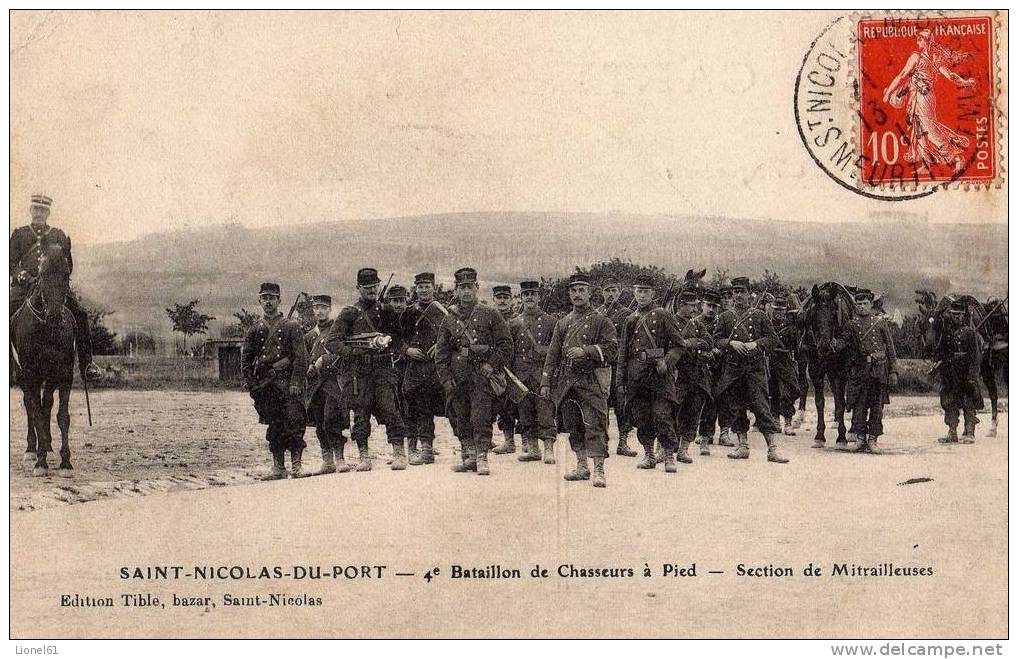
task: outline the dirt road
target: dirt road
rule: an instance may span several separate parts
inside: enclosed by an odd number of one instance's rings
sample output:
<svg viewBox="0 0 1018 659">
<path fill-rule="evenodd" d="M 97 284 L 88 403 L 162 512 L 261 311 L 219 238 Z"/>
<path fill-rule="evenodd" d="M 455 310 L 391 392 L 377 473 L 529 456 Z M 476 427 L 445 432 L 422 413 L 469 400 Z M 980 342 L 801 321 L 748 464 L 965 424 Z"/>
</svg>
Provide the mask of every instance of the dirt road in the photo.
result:
<svg viewBox="0 0 1018 659">
<path fill-rule="evenodd" d="M 86 430 L 80 409 L 74 412 L 77 477 L 71 482 L 25 477 L 18 398 L 14 402 L 12 449 L 11 628 L 12 637 L 395 636 L 936 637 L 1007 636 L 1007 415 L 1002 413 L 999 436 L 969 446 L 936 444 L 943 425 L 937 415 L 891 417 L 883 457 L 811 450 L 809 431 L 784 442 L 790 465 L 766 464 L 761 436 L 752 434 L 753 459 L 731 462 L 718 450 L 673 474 L 638 472 L 633 459 L 613 457 L 608 464 L 609 489 L 566 483 L 560 475 L 571 466 L 565 439 L 558 444 L 558 465 L 522 464 L 510 456 L 494 458 L 492 477 L 453 474 L 448 467 L 457 457 L 443 431 L 439 464 L 392 473 L 388 469 L 276 483 L 251 483 L 249 474 L 265 469 L 265 451 L 243 393 L 102 392 L 97 426 Z M 932 568 L 932 576 L 831 576 L 835 564 L 883 570 Z M 181 566 L 179 579 L 120 579 L 121 567 Z M 520 579 L 452 579 L 454 565 L 502 572 L 519 569 Z M 294 566 L 340 567 L 337 579 L 295 579 Z M 226 606 L 226 596 L 266 597 L 282 593 L 285 605 Z M 61 595 L 115 599 L 114 607 L 61 607 Z M 897 399 L 893 414 L 933 411 L 936 399 Z M 166 607 L 123 607 L 122 594 L 156 595 Z M 382 578 L 349 578 L 343 567 L 385 565 Z M 569 569 L 610 569 L 633 576 L 572 577 Z M 696 577 L 662 576 L 665 563 L 689 568 L 695 563 Z M 207 607 L 172 606 L 173 597 L 211 597 Z M 739 566 L 764 575 L 789 567 L 792 576 L 739 576 Z M 802 576 L 810 562 L 822 569 L 822 576 Z M 200 578 L 195 566 L 210 566 L 215 578 Z M 531 578 L 536 563 L 549 570 L 549 577 Z M 278 565 L 283 578 L 259 578 Z M 89 498 L 107 498 L 79 505 L 59 505 Z"/>
</svg>

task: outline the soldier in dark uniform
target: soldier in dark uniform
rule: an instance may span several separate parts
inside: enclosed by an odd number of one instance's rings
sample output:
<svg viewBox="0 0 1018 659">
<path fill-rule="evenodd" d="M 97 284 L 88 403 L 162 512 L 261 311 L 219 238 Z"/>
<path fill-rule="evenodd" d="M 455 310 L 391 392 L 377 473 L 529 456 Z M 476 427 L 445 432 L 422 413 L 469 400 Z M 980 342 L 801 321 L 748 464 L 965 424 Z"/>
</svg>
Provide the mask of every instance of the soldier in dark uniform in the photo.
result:
<svg viewBox="0 0 1018 659">
<path fill-rule="evenodd" d="M 587 457 L 594 458 L 593 487 L 606 487 L 604 468 L 608 445 L 608 396 L 611 383 L 611 366 L 617 356 L 618 341 L 614 325 L 607 317 L 593 309 L 590 303 L 590 284 L 585 275 L 577 274 L 570 278 L 569 295 L 574 309 L 556 323 L 541 378 L 541 396 L 546 398 L 554 394 L 557 415 L 562 418 L 562 427 L 569 432 L 570 444 L 577 457 L 577 468 L 563 477 L 568 481 L 592 479 Z"/>
<path fill-rule="evenodd" d="M 735 306 L 733 288 L 731 285 L 721 286 L 721 310 L 726 311 L 734 309 Z"/>
<path fill-rule="evenodd" d="M 676 412 L 681 402 L 678 396 L 675 375 L 675 366 L 684 353 L 678 324 L 673 314 L 663 308 L 655 301 L 652 277 L 638 276 L 633 286 L 638 309 L 631 313 L 624 323 L 619 341 L 616 372 L 619 380 L 617 398 L 624 406 L 626 415 L 636 427 L 637 436 L 646 454 L 636 467 L 642 469 L 653 469 L 656 465 L 655 452 L 655 438 L 660 445 L 666 472 L 673 473 L 677 470 L 674 459 L 677 443 Z"/>
<path fill-rule="evenodd" d="M 314 365 L 325 353 L 325 339 L 334 321 L 331 318 L 332 303 L 330 295 L 320 294 L 312 296 L 312 308 L 316 323 L 314 327 L 305 334 L 305 343 L 309 356 L 309 374 L 306 393 L 306 405 L 309 424 L 314 426 L 323 456 L 322 466 L 315 474 L 320 475 L 339 472 L 344 473 L 352 468 L 345 460 L 344 456 L 346 437 L 343 432 L 349 428 L 349 411 L 341 408 L 338 387 L 320 378 Z"/>
<path fill-rule="evenodd" d="M 291 474 L 296 478 L 303 476 L 301 459 L 304 447 L 305 413 L 302 397 L 308 365 L 308 357 L 302 330 L 298 322 L 284 317 L 279 311 L 280 286 L 274 283 L 262 283 L 259 293 L 259 301 L 264 316 L 247 332 L 242 352 L 242 373 L 258 414 L 259 422 L 267 425 L 266 436 L 273 459 L 273 468 L 262 480 L 286 479 L 285 452 L 289 450 L 291 458 Z"/>
<path fill-rule="evenodd" d="M 508 396 L 504 396 L 497 403 L 498 408 L 497 425 L 503 434 L 504 442 L 491 451 L 496 454 L 511 454 L 516 452 L 515 439 L 518 412 L 515 404 Z M 513 307 L 513 295 L 510 285 L 495 285 L 493 289 L 493 299 L 495 308 L 501 315 L 507 326 L 516 316 Z"/>
<path fill-rule="evenodd" d="M 789 318 L 787 300 L 783 297 L 776 297 L 770 306 L 772 323 L 778 340 L 769 355 L 769 376 L 768 380 L 771 412 L 776 421 L 784 417 L 783 432 L 787 435 L 795 435 L 793 420 L 795 413 L 795 405 L 800 395 L 798 368 L 796 357 L 798 350 L 800 331 L 799 325 Z"/>
<path fill-rule="evenodd" d="M 749 306 L 749 280 L 745 276 L 732 279 L 733 308 L 720 314 L 714 335 L 715 346 L 723 352 L 724 363 L 715 391 L 719 407 L 732 421 L 732 428 L 737 434 L 739 442 L 737 449 L 727 457 L 734 459 L 748 459 L 750 454 L 748 440 L 749 422 L 746 410 L 753 411 L 758 429 L 764 436 L 768 449 L 768 462 L 783 463 L 789 462 L 777 452 L 776 435 L 781 431 L 770 412 L 768 396 L 766 352 L 774 346 L 777 340 L 771 323 L 763 311 Z"/>
<path fill-rule="evenodd" d="M 495 405 L 505 391 L 504 367 L 512 357 L 512 341 L 507 324 L 499 312 L 479 304 L 477 298 L 477 271 L 471 268 L 460 268 L 454 275 L 459 300 L 449 310 L 439 329 L 436 351 L 436 366 L 455 424 L 455 432 L 461 443 L 461 463 L 452 467 L 455 472 L 475 471 L 480 475 L 490 475 L 487 455 L 491 442 Z"/>
<path fill-rule="evenodd" d="M 554 405 L 550 399 L 539 397 L 542 370 L 557 319 L 550 314 L 543 312 L 539 306 L 540 283 L 536 281 L 524 281 L 520 283 L 523 311 L 509 322 L 513 343 L 513 372 L 531 392 L 518 406 L 519 417 L 525 452 L 519 457 L 519 461 L 541 461 L 540 441 L 544 442 L 544 463 L 555 464 L 554 447 L 556 432 Z"/>
<path fill-rule="evenodd" d="M 406 311 L 408 302 L 408 292 L 406 288 L 398 284 L 394 284 L 387 291 L 386 301 L 398 315 Z"/>
<path fill-rule="evenodd" d="M 850 357 L 848 382 L 846 388 L 846 404 L 852 411 L 851 433 L 856 435 L 858 443 L 853 451 L 879 453 L 877 442 L 883 431 L 882 421 L 883 405 L 889 403 L 888 388 L 896 383 L 896 353 L 894 344 L 886 318 L 873 314 L 873 293 L 867 290 L 859 290 L 854 295 L 856 314 L 842 329 L 839 341 L 849 352 Z"/>
<path fill-rule="evenodd" d="M 720 431 L 718 442 L 719 446 L 734 446 L 729 438 L 731 423 L 719 418 L 720 411 L 713 396 L 713 383 L 719 379 L 722 365 L 721 351 L 712 345 L 711 350 L 702 356 L 706 359 L 712 386 L 712 394 L 706 397 L 700 418 L 698 440 L 701 455 L 709 455 L 709 445 L 713 444 L 715 427 L 720 425 Z M 707 330 L 712 336 L 716 327 L 721 304 L 721 297 L 719 293 L 711 289 L 706 289 L 702 293 L 701 313 L 696 318 Z"/>
<path fill-rule="evenodd" d="M 323 365 L 328 373 L 339 372 L 339 382 L 342 393 L 341 406 L 352 409 L 354 418 L 350 437 L 357 443 L 360 458 L 356 471 L 370 471 L 372 466 L 368 443 L 371 431 L 371 415 L 375 416 L 386 429 L 387 439 L 393 450 L 392 470 L 404 470 L 407 466 L 405 448 L 406 429 L 401 412 L 399 393 L 400 382 L 396 364 L 401 348 L 401 339 L 398 315 L 390 305 L 378 301 L 380 280 L 374 268 L 361 268 L 357 274 L 358 301 L 340 311 L 325 340 L 325 345 L 330 354 L 339 358 Z"/>
<path fill-rule="evenodd" d="M 684 353 L 676 367 L 676 390 L 679 403 L 676 412 L 676 423 L 679 441 L 676 459 L 682 463 L 691 463 L 692 459 L 688 454 L 688 447 L 695 440 L 703 408 L 712 395 L 712 383 L 708 360 L 709 354 L 714 350 L 713 333 L 698 319 L 697 314 L 701 310 L 700 299 L 696 291 L 691 289 L 679 293 L 676 320 L 679 328 Z M 701 443 L 701 454 L 709 455 L 709 449 L 706 443 Z"/>
<path fill-rule="evenodd" d="M 617 336 L 621 336 L 622 326 L 632 309 L 620 303 L 621 291 L 621 286 L 617 279 L 610 277 L 601 283 L 604 304 L 597 310 L 611 320 L 616 329 Z M 632 426 L 624 414 L 624 403 L 616 398 L 617 390 L 619 383 L 616 372 L 615 363 L 612 367 L 612 386 L 609 398 L 609 407 L 614 409 L 619 435 L 618 445 L 616 453 L 626 457 L 635 457 L 639 454 L 628 445 L 628 437 L 632 430 Z"/>
<path fill-rule="evenodd" d="M 45 195 L 38 194 L 32 196 L 30 205 L 31 223 L 17 228 L 11 235 L 9 243 L 10 285 L 9 318 L 13 318 L 14 314 L 26 302 L 39 275 L 42 256 L 50 245 L 60 245 L 67 260 L 68 278 L 73 270 L 73 261 L 70 238 L 62 231 L 47 224 L 53 200 Z M 69 293 L 64 302 L 75 321 L 75 340 L 79 363 L 79 371 L 83 378 L 93 380 L 99 377 L 101 371 L 92 361 L 92 350 L 87 312 L 83 309 L 74 295 Z"/>
<path fill-rule="evenodd" d="M 404 338 L 403 357 L 406 363 L 402 389 L 408 413 L 409 451 L 411 465 L 434 464 L 435 417 L 444 415 L 444 399 L 442 387 L 435 364 L 435 349 L 440 325 L 447 312 L 444 307 L 435 300 L 435 277 L 433 273 L 423 272 L 415 276 L 416 304 L 408 308 L 400 318 L 402 334 Z"/>
<path fill-rule="evenodd" d="M 942 333 L 935 349 L 940 379 L 940 399 L 945 423 L 948 427 L 948 435 L 938 441 L 945 443 L 959 442 L 957 431 L 960 413 L 964 414 L 964 429 L 960 442 L 970 444 L 975 442 L 975 427 L 978 422 L 977 411 L 983 408 L 982 395 L 978 381 L 981 359 L 981 353 L 978 333 L 970 324 L 965 322 L 966 307 L 963 300 L 952 300 L 943 317 Z"/>
</svg>

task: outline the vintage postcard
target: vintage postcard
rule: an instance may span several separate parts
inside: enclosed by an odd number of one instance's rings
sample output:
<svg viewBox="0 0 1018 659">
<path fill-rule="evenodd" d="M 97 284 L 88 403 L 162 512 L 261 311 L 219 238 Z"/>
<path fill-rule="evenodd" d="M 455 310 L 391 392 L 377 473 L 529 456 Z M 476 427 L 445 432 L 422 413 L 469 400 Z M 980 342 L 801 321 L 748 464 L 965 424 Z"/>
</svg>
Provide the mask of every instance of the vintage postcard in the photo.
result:
<svg viewBox="0 0 1018 659">
<path fill-rule="evenodd" d="M 10 94 L 10 636 L 22 653 L 50 653 L 64 639 L 536 638 L 831 639 L 831 652 L 935 653 L 937 644 L 910 646 L 907 639 L 963 639 L 968 654 L 991 654 L 1008 635 L 1008 11 L 154 11 L 14 11 L 9 14 Z"/>
</svg>

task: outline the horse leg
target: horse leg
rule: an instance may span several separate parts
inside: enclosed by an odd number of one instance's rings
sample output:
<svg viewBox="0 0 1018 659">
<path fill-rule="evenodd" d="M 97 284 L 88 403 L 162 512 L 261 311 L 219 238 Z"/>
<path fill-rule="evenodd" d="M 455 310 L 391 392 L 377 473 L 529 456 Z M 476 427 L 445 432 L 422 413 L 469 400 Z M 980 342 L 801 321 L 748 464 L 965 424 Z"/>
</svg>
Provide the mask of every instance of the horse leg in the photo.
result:
<svg viewBox="0 0 1018 659">
<path fill-rule="evenodd" d="M 996 437 L 997 433 L 997 416 L 998 392 L 996 384 L 995 369 L 990 359 L 985 357 L 981 365 L 981 377 L 987 389 L 988 396 L 990 400 L 991 416 L 990 427 L 986 435 L 988 437 Z"/>
<path fill-rule="evenodd" d="M 824 398 L 825 390 L 825 386 L 823 376 L 815 377 L 817 375 L 811 372 L 811 377 L 814 388 L 814 398 L 817 416 L 816 431 L 814 443 L 814 447 L 822 447 L 825 442 L 825 402 Z"/>
<path fill-rule="evenodd" d="M 838 428 L 837 444 L 847 444 L 847 429 L 845 423 L 846 393 L 845 395 L 846 384 L 844 378 L 839 376 L 831 378 L 832 389 L 834 405 L 834 413 Z"/>
<path fill-rule="evenodd" d="M 793 428 L 797 428 L 801 426 L 803 421 L 807 398 L 809 393 L 808 366 L 805 362 L 798 364 L 797 372 L 800 389 L 800 394 L 798 402 L 798 410 L 793 419 Z"/>
<path fill-rule="evenodd" d="M 61 460 L 59 467 L 59 476 L 69 478 L 73 476 L 73 468 L 70 458 L 71 452 L 69 446 L 69 429 L 70 425 L 69 402 L 71 390 L 71 384 L 69 382 L 59 387 L 57 422 L 61 435 L 61 448 L 60 452 Z"/>
<path fill-rule="evenodd" d="M 33 475 L 40 476 L 48 476 L 48 466 L 47 457 L 52 448 L 51 422 L 54 386 L 47 382 L 43 387 L 41 398 L 40 412 L 36 424 L 36 429 L 38 444 L 37 457 Z"/>
<path fill-rule="evenodd" d="M 36 417 L 40 406 L 38 386 L 33 382 L 23 381 L 21 385 L 23 396 L 23 403 L 26 413 L 27 426 L 26 449 L 24 456 L 25 461 L 35 461 L 37 450 Z M 24 380 L 24 376 L 22 373 L 22 380 Z"/>
</svg>

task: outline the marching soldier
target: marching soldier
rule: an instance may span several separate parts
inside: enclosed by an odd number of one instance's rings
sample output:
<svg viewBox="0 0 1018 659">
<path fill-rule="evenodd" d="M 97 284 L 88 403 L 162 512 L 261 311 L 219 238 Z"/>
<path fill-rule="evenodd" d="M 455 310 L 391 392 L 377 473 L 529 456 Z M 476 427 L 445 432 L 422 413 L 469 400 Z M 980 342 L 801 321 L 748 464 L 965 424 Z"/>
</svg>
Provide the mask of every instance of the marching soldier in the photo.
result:
<svg viewBox="0 0 1018 659">
<path fill-rule="evenodd" d="M 957 430 L 960 412 L 964 415 L 964 428 L 961 443 L 972 444 L 975 440 L 975 427 L 978 422 L 977 411 L 983 408 L 983 401 L 978 379 L 981 361 L 981 351 L 977 330 L 965 321 L 966 308 L 964 300 L 952 300 L 944 314 L 940 339 L 934 349 L 940 377 L 940 397 L 945 423 L 948 427 L 948 435 L 938 441 L 945 443 L 954 443 L 959 441 Z"/>
<path fill-rule="evenodd" d="M 617 336 L 621 337 L 622 325 L 633 310 L 629 307 L 620 304 L 621 286 L 617 279 L 609 277 L 602 284 L 604 303 L 598 311 L 610 319 L 616 329 Z M 617 390 L 619 383 L 616 371 L 616 365 L 612 364 L 612 386 L 609 398 L 609 407 L 614 409 L 619 433 L 619 439 L 616 454 L 628 457 L 635 457 L 639 454 L 628 445 L 628 437 L 632 429 L 630 423 L 624 413 L 624 403 L 617 399 Z"/>
<path fill-rule="evenodd" d="M 26 301 L 39 274 L 43 254 L 50 245 L 60 245 L 66 257 L 69 277 L 73 269 L 73 262 L 70 239 L 63 231 L 47 224 L 53 200 L 49 196 L 38 194 L 32 196 L 30 205 L 31 223 L 17 228 L 11 235 L 9 243 L 9 258 L 11 283 L 9 305 L 9 318 L 13 318 L 14 314 Z M 84 379 L 93 380 L 99 377 L 100 371 L 97 365 L 93 363 L 88 316 L 74 295 L 69 293 L 64 302 L 75 321 L 75 339 L 79 363 L 79 372 Z"/>
<path fill-rule="evenodd" d="M 450 308 L 439 329 L 436 347 L 436 366 L 455 424 L 455 433 L 461 443 L 461 463 L 452 467 L 455 472 L 475 471 L 480 475 L 491 474 L 486 455 L 491 444 L 494 406 L 505 391 L 505 376 L 502 368 L 511 360 L 512 342 L 508 327 L 499 311 L 478 304 L 477 271 L 471 268 L 462 268 L 453 273 L 459 301 Z"/>
<path fill-rule="evenodd" d="M 371 431 L 371 415 L 375 416 L 385 427 L 388 441 L 392 447 L 393 455 L 391 466 L 392 470 L 404 470 L 407 466 L 404 442 L 406 431 L 400 408 L 399 393 L 400 383 L 396 363 L 401 345 L 401 339 L 398 315 L 392 307 L 379 301 L 379 280 L 377 270 L 364 267 L 357 272 L 357 289 L 360 297 L 355 303 L 342 309 L 325 339 L 325 346 L 330 354 L 339 358 L 323 364 L 328 375 L 338 370 L 343 407 L 353 410 L 354 419 L 350 437 L 357 443 L 360 458 L 356 471 L 370 471 L 372 467 L 368 444 Z"/>
<path fill-rule="evenodd" d="M 554 405 L 550 399 L 539 396 L 542 370 L 557 319 L 550 314 L 543 312 L 539 306 L 540 283 L 536 281 L 524 281 L 520 283 L 523 312 L 509 322 L 514 347 L 513 372 L 531 392 L 518 406 L 525 453 L 519 457 L 518 461 L 536 461 L 541 459 L 540 441 L 544 442 L 544 463 L 555 464 L 554 449 L 556 430 Z"/>
<path fill-rule="evenodd" d="M 408 292 L 406 288 L 398 284 L 394 284 L 389 288 L 386 301 L 398 315 L 402 314 L 407 309 L 408 299 Z"/>
<path fill-rule="evenodd" d="M 692 459 L 686 450 L 696 437 L 702 411 L 706 403 L 712 397 L 711 378 L 707 357 L 714 349 L 712 332 L 698 319 L 697 314 L 701 309 L 700 300 L 695 290 L 686 290 L 679 293 L 676 319 L 680 332 L 684 352 L 676 367 L 677 380 L 676 387 L 678 402 L 676 422 L 679 441 L 676 459 L 683 463 L 691 463 Z M 701 443 L 701 454 L 709 455 L 709 449 L 706 443 Z"/>
<path fill-rule="evenodd" d="M 719 446 L 734 446 L 729 438 L 730 422 L 725 420 L 721 417 L 719 408 L 712 393 L 705 399 L 699 422 L 698 440 L 701 455 L 709 455 L 709 445 L 714 442 L 714 431 L 716 426 L 720 426 L 718 441 Z M 713 338 L 721 305 L 721 295 L 716 291 L 708 289 L 703 291 L 702 296 L 701 313 L 696 318 L 706 329 Z M 707 361 L 710 379 L 712 383 L 719 379 L 722 365 L 721 351 L 712 345 L 711 349 L 704 357 Z"/>
<path fill-rule="evenodd" d="M 607 487 L 603 464 L 607 456 L 608 402 L 608 390 L 611 385 L 611 365 L 617 356 L 618 341 L 614 325 L 607 317 L 593 309 L 590 304 L 590 283 L 586 276 L 577 273 L 570 278 L 569 290 L 572 312 L 556 322 L 541 378 L 541 396 L 546 398 L 552 395 L 553 387 L 557 414 L 561 416 L 577 459 L 577 469 L 563 476 L 567 482 L 592 479 L 588 464 L 588 456 L 594 459 L 593 487 Z"/>
<path fill-rule="evenodd" d="M 406 364 L 402 390 L 406 401 L 409 438 L 409 465 L 434 464 L 435 417 L 444 415 L 444 400 L 442 387 L 435 364 L 435 350 L 439 328 L 447 312 L 444 307 L 435 301 L 435 277 L 433 273 L 425 272 L 415 275 L 416 304 L 408 308 L 401 317 L 402 334 L 404 338 L 404 356 Z"/>
<path fill-rule="evenodd" d="M 504 396 L 498 404 L 497 426 L 503 432 L 504 442 L 491 451 L 496 454 L 514 454 L 516 449 L 514 440 L 518 413 L 516 406 L 508 396 Z M 513 309 L 513 297 L 511 287 L 507 285 L 495 285 L 493 289 L 494 306 L 508 325 L 516 315 Z"/>
<path fill-rule="evenodd" d="M 784 417 L 783 432 L 787 435 L 795 435 L 793 424 L 795 413 L 795 405 L 800 395 L 798 366 L 795 358 L 798 351 L 800 328 L 788 315 L 788 306 L 785 297 L 776 297 L 770 306 L 772 323 L 778 340 L 769 357 L 769 391 L 772 414 L 776 421 Z"/>
<path fill-rule="evenodd" d="M 325 355 L 325 339 L 334 321 L 331 318 L 332 305 L 331 296 L 320 294 L 312 296 L 312 308 L 316 323 L 314 327 L 305 334 L 305 342 L 310 364 L 306 395 L 309 424 L 314 426 L 323 456 L 322 466 L 315 474 L 320 475 L 339 472 L 343 474 L 352 468 L 344 459 L 346 437 L 343 432 L 349 428 L 349 412 L 339 407 L 339 389 L 331 382 L 324 381 L 313 367 L 319 357 Z"/>
<path fill-rule="evenodd" d="M 652 469 L 657 465 L 654 453 L 655 438 L 660 443 L 665 471 L 671 473 L 677 471 L 674 458 L 677 442 L 675 412 L 681 402 L 678 396 L 675 375 L 675 366 L 684 353 L 678 325 L 674 315 L 655 302 L 652 278 L 640 275 L 636 280 L 633 289 L 638 308 L 624 322 L 618 345 L 617 370 L 619 381 L 617 396 L 624 406 L 625 413 L 636 427 L 637 436 L 645 451 L 645 457 L 636 467 L 643 469 Z"/>
<path fill-rule="evenodd" d="M 302 477 L 302 452 L 306 445 L 304 440 L 305 420 L 302 396 L 308 365 L 308 358 L 301 327 L 295 320 L 286 318 L 279 312 L 280 288 L 277 283 L 262 283 L 259 292 L 259 302 L 264 315 L 246 334 L 242 354 L 242 374 L 261 423 L 267 425 L 266 436 L 273 459 L 273 468 L 262 480 L 286 479 L 285 452 L 289 450 L 291 458 L 291 472 L 294 478 Z"/>
<path fill-rule="evenodd" d="M 737 449 L 727 457 L 734 459 L 748 459 L 750 454 L 748 442 L 749 423 L 747 409 L 755 414 L 757 427 L 764 436 L 768 449 L 768 462 L 787 463 L 787 459 L 778 454 L 775 435 L 781 431 L 770 412 L 768 396 L 766 351 L 773 347 L 777 339 L 769 320 L 763 311 L 749 306 L 749 279 L 744 276 L 732 279 L 733 308 L 725 311 L 720 315 L 714 334 L 715 346 L 724 353 L 724 362 L 719 381 L 715 389 L 719 407 L 732 421 L 732 429 L 736 431 L 739 443 Z"/>
<path fill-rule="evenodd" d="M 850 372 L 846 390 L 846 403 L 852 411 L 851 432 L 857 436 L 858 444 L 853 451 L 879 453 L 878 438 L 883 432 L 882 419 L 883 405 L 889 402 L 888 387 L 895 385 L 897 376 L 895 371 L 896 355 L 894 344 L 886 318 L 873 315 L 873 293 L 867 290 L 859 290 L 854 295 L 856 316 L 847 322 L 843 328 L 839 340 L 850 352 Z"/>
</svg>

